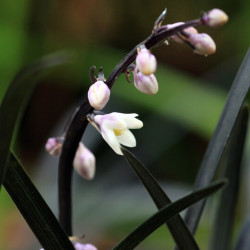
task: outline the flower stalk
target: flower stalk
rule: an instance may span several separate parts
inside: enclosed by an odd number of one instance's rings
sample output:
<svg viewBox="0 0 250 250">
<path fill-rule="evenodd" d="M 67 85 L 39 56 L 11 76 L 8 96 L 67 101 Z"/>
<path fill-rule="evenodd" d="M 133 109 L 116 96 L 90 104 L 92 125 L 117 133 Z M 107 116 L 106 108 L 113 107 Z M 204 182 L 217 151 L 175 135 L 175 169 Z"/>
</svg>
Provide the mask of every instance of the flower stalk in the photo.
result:
<svg viewBox="0 0 250 250">
<path fill-rule="evenodd" d="M 67 130 L 65 135 L 65 139 L 59 161 L 59 178 L 58 182 L 59 196 L 59 220 L 62 226 L 68 235 L 72 235 L 71 214 L 71 186 L 73 165 L 72 165 L 78 145 L 83 135 L 88 124 L 87 116 L 95 110 L 90 105 L 86 97 L 85 97 L 83 102 L 72 118 L 70 123 L 67 127 Z M 111 90 L 117 78 L 123 73 L 127 72 L 131 64 L 135 61 L 137 54 L 137 49 L 144 45 L 146 49 L 150 49 L 159 43 L 182 31 L 187 28 L 192 27 L 206 25 L 206 23 L 202 21 L 202 17 L 185 23 L 173 28 L 167 29 L 166 26 L 161 26 L 161 23 L 165 16 L 166 9 L 158 19 L 157 23 L 154 27 L 151 35 L 142 42 L 134 47 L 116 66 L 110 74 L 105 82 L 109 89 Z M 95 80 L 92 73 L 92 82 Z"/>
</svg>

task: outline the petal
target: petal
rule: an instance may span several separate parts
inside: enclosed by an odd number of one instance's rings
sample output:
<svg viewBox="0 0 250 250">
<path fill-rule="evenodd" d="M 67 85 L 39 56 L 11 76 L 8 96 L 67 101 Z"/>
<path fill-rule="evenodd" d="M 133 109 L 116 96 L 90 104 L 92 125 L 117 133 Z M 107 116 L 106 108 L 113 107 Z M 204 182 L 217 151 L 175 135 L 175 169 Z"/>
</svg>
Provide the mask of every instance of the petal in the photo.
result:
<svg viewBox="0 0 250 250">
<path fill-rule="evenodd" d="M 134 136 L 130 130 L 126 129 L 127 130 L 122 131 L 122 134 L 116 137 L 119 143 L 125 146 L 131 147 L 135 147 L 136 145 L 136 140 Z"/>
<path fill-rule="evenodd" d="M 103 127 L 111 129 L 115 128 L 120 129 L 125 129 L 126 127 L 126 122 L 118 116 L 117 116 L 113 113 L 105 115 L 96 115 L 94 119 L 96 123 L 97 123 L 101 126 L 99 127 Z"/>
<path fill-rule="evenodd" d="M 132 129 L 138 129 L 142 127 L 143 126 L 143 122 L 136 118 L 134 118 L 138 116 L 138 114 L 134 113 L 130 114 L 116 113 L 114 111 L 113 115 L 114 114 L 118 117 L 122 119 L 123 119 L 127 126 L 127 128 Z"/>
<path fill-rule="evenodd" d="M 105 129 L 101 131 L 102 135 L 103 138 L 116 153 L 120 155 L 123 155 L 122 151 L 121 151 L 119 142 L 118 141 L 116 136 L 115 135 L 113 130 L 107 129 Z"/>
</svg>

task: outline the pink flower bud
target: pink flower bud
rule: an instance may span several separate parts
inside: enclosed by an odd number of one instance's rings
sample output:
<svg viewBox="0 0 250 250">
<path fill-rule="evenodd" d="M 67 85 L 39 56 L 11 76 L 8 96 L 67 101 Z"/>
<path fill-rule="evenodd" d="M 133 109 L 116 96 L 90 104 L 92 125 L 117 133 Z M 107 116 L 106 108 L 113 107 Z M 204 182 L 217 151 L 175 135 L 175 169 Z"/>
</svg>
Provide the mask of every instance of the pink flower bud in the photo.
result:
<svg viewBox="0 0 250 250">
<path fill-rule="evenodd" d="M 46 151 L 51 155 L 55 156 L 60 155 L 62 148 L 63 142 L 63 138 L 58 138 L 52 137 L 54 138 L 49 138 L 46 143 L 45 146 Z"/>
<path fill-rule="evenodd" d="M 146 94 L 153 95 L 157 93 L 158 91 L 158 83 L 156 78 L 154 74 L 146 75 L 142 74 L 141 72 L 137 72 L 137 70 L 135 67 L 134 76 L 134 83 L 136 88 L 140 91 Z"/>
<path fill-rule="evenodd" d="M 201 33 L 199 34 L 192 34 L 188 37 L 187 41 L 195 48 L 194 52 L 198 54 L 207 56 L 208 55 L 215 53 L 216 49 L 216 45 L 212 38 L 207 34 L 205 33 Z"/>
<path fill-rule="evenodd" d="M 92 152 L 85 147 L 82 142 L 80 142 L 73 162 L 73 165 L 76 171 L 84 178 L 88 180 L 90 180 L 94 178 L 95 172 L 95 157 Z"/>
<path fill-rule="evenodd" d="M 228 22 L 228 17 L 226 13 L 224 11 L 215 8 L 210 11 L 203 16 L 203 20 L 205 23 L 207 25 L 211 27 L 219 27 L 223 25 Z"/>
<path fill-rule="evenodd" d="M 184 32 L 188 33 L 189 34 L 196 34 L 198 33 L 197 29 L 196 29 L 193 27 L 189 27 L 185 29 L 184 28 Z M 183 22 L 179 22 L 175 23 L 166 25 L 166 28 L 169 29 L 175 28 L 185 23 Z M 171 35 L 171 39 L 178 43 L 184 43 L 184 40 L 178 36 L 177 35 L 173 35 L 172 37 Z"/>
<path fill-rule="evenodd" d="M 103 109 L 109 100 L 110 94 L 110 90 L 106 84 L 102 81 L 98 81 L 96 82 L 90 86 L 88 93 L 88 99 L 91 106 L 96 109 L 99 110 Z"/>
<path fill-rule="evenodd" d="M 90 244 L 86 243 L 88 244 L 82 244 L 78 242 L 73 244 L 75 245 L 74 246 L 76 250 L 97 250 L 97 249 L 94 245 Z"/>
<path fill-rule="evenodd" d="M 150 53 L 150 51 L 145 48 L 141 48 L 138 53 L 137 57 L 136 58 L 136 64 L 138 69 L 142 74 L 147 75 L 153 74 L 156 71 L 157 63 L 156 59 L 154 55 Z"/>
</svg>

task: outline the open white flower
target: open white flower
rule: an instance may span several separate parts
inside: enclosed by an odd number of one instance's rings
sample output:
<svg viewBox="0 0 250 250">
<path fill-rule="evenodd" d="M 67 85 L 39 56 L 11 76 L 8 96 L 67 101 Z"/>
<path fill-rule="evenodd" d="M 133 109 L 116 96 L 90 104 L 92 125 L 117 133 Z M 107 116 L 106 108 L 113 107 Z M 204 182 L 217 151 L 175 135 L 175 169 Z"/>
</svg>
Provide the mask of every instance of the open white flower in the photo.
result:
<svg viewBox="0 0 250 250">
<path fill-rule="evenodd" d="M 101 134 L 104 139 L 115 152 L 120 155 L 124 155 L 123 154 L 120 148 L 120 144 L 121 144 L 128 147 L 135 147 L 136 145 L 136 140 L 134 136 L 130 130 L 128 129 L 138 129 L 142 127 L 143 125 L 142 121 L 136 118 L 139 115 L 132 113 L 134 114 L 126 114 L 114 112 L 109 114 L 103 115 L 96 115 L 94 118 L 95 123 L 99 125 Z"/>
</svg>

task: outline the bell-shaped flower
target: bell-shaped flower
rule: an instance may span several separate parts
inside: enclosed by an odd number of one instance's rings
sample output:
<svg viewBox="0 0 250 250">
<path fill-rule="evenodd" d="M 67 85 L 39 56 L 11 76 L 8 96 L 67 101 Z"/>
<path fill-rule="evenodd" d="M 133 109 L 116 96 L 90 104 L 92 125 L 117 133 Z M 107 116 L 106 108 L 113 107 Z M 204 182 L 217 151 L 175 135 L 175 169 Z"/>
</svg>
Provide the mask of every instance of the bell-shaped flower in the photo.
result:
<svg viewBox="0 0 250 250">
<path fill-rule="evenodd" d="M 128 147 L 135 147 L 136 145 L 136 140 L 134 136 L 130 130 L 128 129 L 138 129 L 142 127 L 143 125 L 142 121 L 136 118 L 135 117 L 139 116 L 136 114 L 126 114 L 114 112 L 109 114 L 103 115 L 97 115 L 94 117 L 94 121 L 99 127 L 103 138 L 116 153 L 120 155 L 124 155 L 123 154 L 120 148 L 120 144 L 121 144 Z"/>
<path fill-rule="evenodd" d="M 106 105 L 109 100 L 110 94 L 110 90 L 106 84 L 102 81 L 98 81 L 96 82 L 90 86 L 88 93 L 88 99 L 91 106 L 96 109 L 99 110 L 103 109 Z"/>
<path fill-rule="evenodd" d="M 187 39 L 187 40 L 194 48 L 194 52 L 198 54 L 207 56 L 208 55 L 215 53 L 216 49 L 216 45 L 212 38 L 207 34 L 205 33 L 200 33 L 198 34 L 191 34 Z"/>
<path fill-rule="evenodd" d="M 138 54 L 136 58 L 136 65 L 138 69 L 142 74 L 146 75 L 150 75 L 154 73 L 155 73 L 157 66 L 157 62 L 155 57 L 149 50 L 144 47 L 138 49 Z"/>
<path fill-rule="evenodd" d="M 46 143 L 45 146 L 46 151 L 51 155 L 56 156 L 60 155 L 61 152 L 64 139 L 60 137 L 56 138 L 57 137 L 51 137 L 53 138 L 49 138 Z"/>
<path fill-rule="evenodd" d="M 153 95 L 157 93 L 159 88 L 158 86 L 158 82 L 154 74 L 146 75 L 142 74 L 142 73 L 137 71 L 137 67 L 136 67 L 133 72 L 134 76 L 134 84 L 137 89 L 142 92 L 146 94 Z"/>
<path fill-rule="evenodd" d="M 219 9 L 215 8 L 216 9 L 213 9 L 203 15 L 202 20 L 205 24 L 211 27 L 219 27 L 223 25 L 228 22 L 228 15 L 223 11 Z"/>
<path fill-rule="evenodd" d="M 95 157 L 91 151 L 87 148 L 84 146 L 82 142 L 80 142 L 74 158 L 73 165 L 76 171 L 84 178 L 88 180 L 90 180 L 94 178 L 95 172 Z"/>
</svg>

